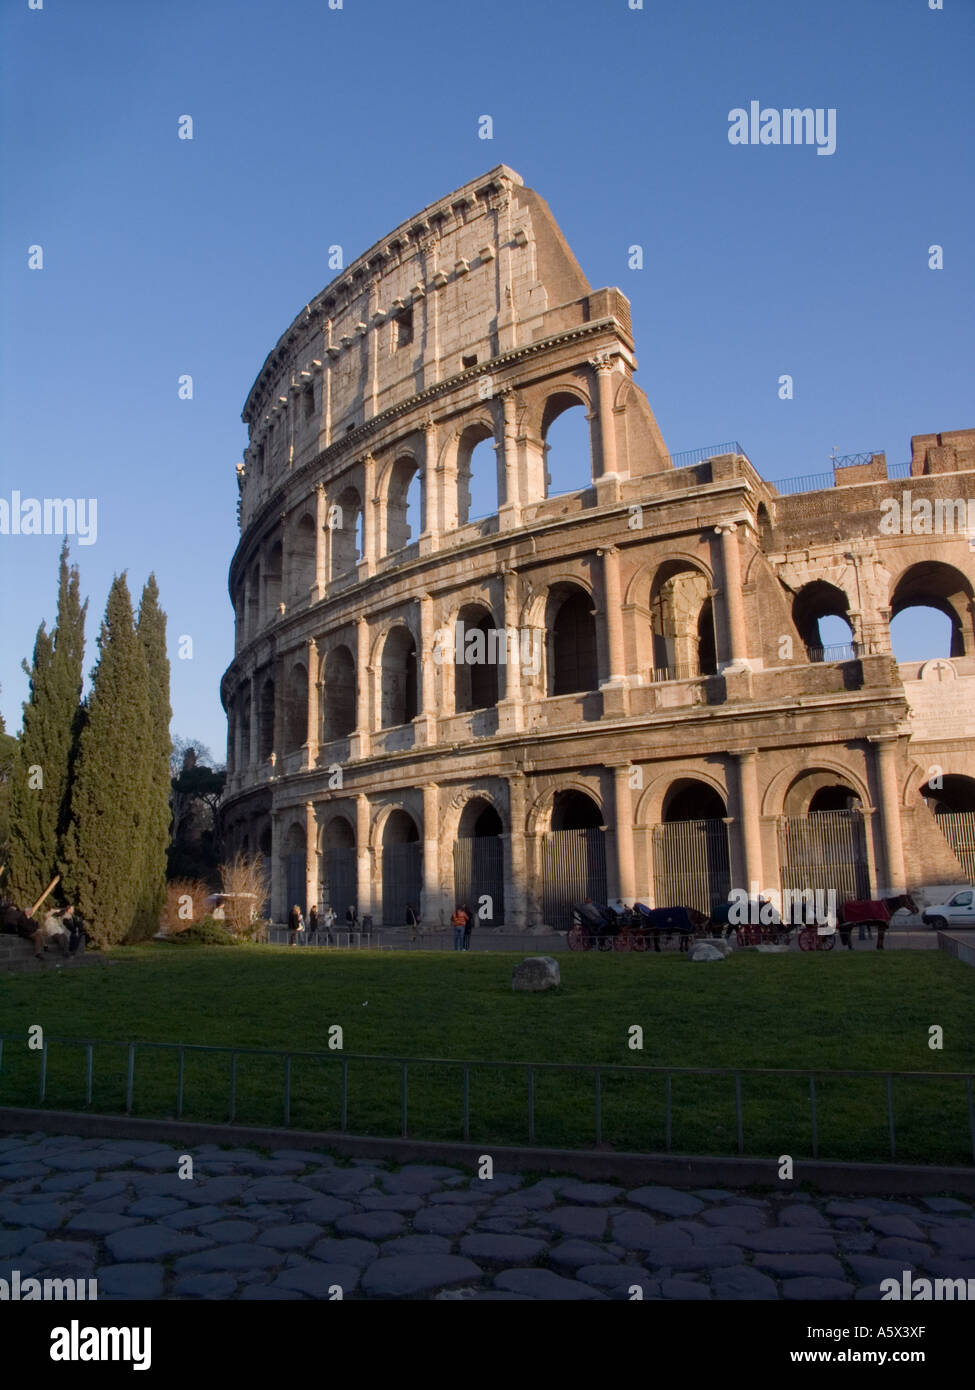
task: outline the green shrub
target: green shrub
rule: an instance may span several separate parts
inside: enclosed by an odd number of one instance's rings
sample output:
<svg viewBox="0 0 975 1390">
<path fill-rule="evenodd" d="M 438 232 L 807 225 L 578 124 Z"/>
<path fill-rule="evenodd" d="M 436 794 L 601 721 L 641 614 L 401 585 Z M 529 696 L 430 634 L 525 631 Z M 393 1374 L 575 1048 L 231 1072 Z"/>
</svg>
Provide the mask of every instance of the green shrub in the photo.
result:
<svg viewBox="0 0 975 1390">
<path fill-rule="evenodd" d="M 169 938 L 176 943 L 185 944 L 224 946 L 233 946 L 238 944 L 238 939 L 220 922 L 208 917 Z"/>
</svg>

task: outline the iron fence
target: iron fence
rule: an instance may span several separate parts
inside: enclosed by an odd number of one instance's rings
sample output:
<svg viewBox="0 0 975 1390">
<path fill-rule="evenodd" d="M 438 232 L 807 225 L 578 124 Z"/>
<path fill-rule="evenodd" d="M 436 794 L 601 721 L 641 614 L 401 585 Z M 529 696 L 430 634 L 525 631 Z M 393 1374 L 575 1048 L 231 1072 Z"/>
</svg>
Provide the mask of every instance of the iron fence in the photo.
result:
<svg viewBox="0 0 975 1390">
<path fill-rule="evenodd" d="M 674 468 L 688 467 L 705 461 L 713 457 L 729 454 L 745 454 L 739 441 L 729 441 L 723 443 L 680 452 L 669 456 Z"/>
<path fill-rule="evenodd" d="M 831 646 L 813 647 L 807 648 L 808 660 L 813 663 L 823 663 L 842 662 L 856 659 L 858 654 L 853 644 L 836 644 Z"/>
<path fill-rule="evenodd" d="M 936 821 L 955 855 L 962 865 L 970 880 L 975 881 L 975 811 L 964 812 L 940 812 L 936 814 Z"/>
<path fill-rule="evenodd" d="M 659 824 L 652 828 L 654 871 L 654 898 L 658 905 L 684 905 L 711 915 L 720 904 L 727 901 L 731 885 L 728 826 L 722 819 L 700 819 Z"/>
<path fill-rule="evenodd" d="M 335 1108 L 319 1110 L 317 1129 L 350 1134 L 351 1069 L 353 1065 L 381 1066 L 398 1077 L 398 1129 L 401 1137 L 410 1137 L 410 1069 L 435 1068 L 440 1079 L 450 1073 L 461 1081 L 453 1127 L 455 1139 L 478 1139 L 472 1119 L 472 1073 L 488 1071 L 521 1078 L 523 1109 L 520 1134 L 511 1134 L 509 1142 L 539 1143 L 537 1079 L 569 1074 L 588 1080 L 589 1135 L 596 1146 L 613 1142 L 605 1122 L 607 1100 L 613 1081 L 655 1085 L 662 1093 L 662 1147 L 668 1153 L 675 1150 L 675 1121 L 682 1122 L 684 1113 L 675 1114 L 674 1083 L 702 1077 L 719 1078 L 729 1097 L 733 1091 L 735 1152 L 746 1154 L 745 1083 L 753 1083 L 755 1096 L 766 1098 L 775 1078 L 801 1083 L 808 1097 L 809 1157 L 821 1158 L 821 1100 L 824 1091 L 840 1080 L 866 1082 L 883 1096 L 884 1126 L 891 1160 L 898 1156 L 898 1133 L 894 1083 L 959 1083 L 965 1102 L 955 1112 L 967 1114 L 968 1150 L 975 1165 L 975 1095 L 972 1072 L 873 1071 L 857 1069 L 687 1067 L 421 1058 L 139 1041 L 117 1042 L 46 1037 L 40 1050 L 28 1052 L 23 1034 L 1 1034 L 0 1039 L 0 1099 L 9 1070 L 10 1043 L 20 1044 L 20 1054 L 36 1059 L 37 1108 L 47 1103 L 52 1048 L 79 1049 L 86 1109 L 93 1104 L 96 1049 L 112 1049 L 121 1054 L 124 1078 L 113 1113 L 133 1114 L 136 1102 L 137 1058 L 148 1053 L 165 1053 L 175 1057 L 173 1107 L 165 1117 L 183 1118 L 186 1106 L 186 1060 L 201 1053 L 226 1059 L 222 1121 L 233 1124 L 237 1119 L 241 1059 L 259 1058 L 275 1062 L 279 1075 L 280 1124 L 291 1127 L 296 1074 L 302 1064 L 320 1063 L 338 1075 Z M 438 1079 L 437 1096 L 443 1098 L 445 1081 Z M 938 1114 L 947 1113 L 941 1100 Z"/>
<path fill-rule="evenodd" d="M 779 817 L 778 831 L 782 889 L 797 893 L 809 890 L 836 891 L 838 904 L 848 900 L 863 900 L 869 898 L 869 872 L 866 849 L 866 837 L 862 812 L 855 810 L 835 810 Z"/>
<path fill-rule="evenodd" d="M 546 832 L 542 841 L 543 871 L 543 922 L 558 929 L 567 930 L 571 927 L 573 906 L 582 903 L 587 897 L 596 903 L 605 903 L 607 899 L 607 877 L 605 832 L 602 826 Z"/>
</svg>

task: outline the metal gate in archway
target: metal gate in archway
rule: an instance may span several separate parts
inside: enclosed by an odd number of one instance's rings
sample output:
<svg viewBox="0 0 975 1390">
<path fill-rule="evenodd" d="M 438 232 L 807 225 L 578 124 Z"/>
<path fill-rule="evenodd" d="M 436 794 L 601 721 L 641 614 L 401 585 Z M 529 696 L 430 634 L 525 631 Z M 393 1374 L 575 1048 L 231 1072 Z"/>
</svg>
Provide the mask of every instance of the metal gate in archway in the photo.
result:
<svg viewBox="0 0 975 1390">
<path fill-rule="evenodd" d="M 322 887 L 322 902 L 319 906 L 328 905 L 333 908 L 340 923 L 345 921 L 345 914 L 350 906 L 358 907 L 357 884 L 357 852 L 355 847 L 326 847 L 323 856 L 324 881 Z"/>
<path fill-rule="evenodd" d="M 975 883 L 975 811 L 964 812 L 938 812 L 935 816 L 936 821 L 956 857 L 971 881 Z"/>
<path fill-rule="evenodd" d="M 862 813 L 857 810 L 833 810 L 779 818 L 778 833 L 781 889 L 802 892 L 806 890 L 835 890 L 838 902 L 870 899 L 870 890 L 865 827 Z"/>
<path fill-rule="evenodd" d="M 474 836 L 456 840 L 453 848 L 454 894 L 456 904 L 467 904 L 476 926 L 492 927 L 504 924 L 504 845 L 502 836 Z M 491 915 L 479 915 L 482 905 Z"/>
<path fill-rule="evenodd" d="M 654 875 L 654 902 L 657 907 L 688 906 L 710 915 L 719 904 L 728 900 L 731 883 L 728 826 L 721 818 L 667 822 L 653 827 L 652 836 Z"/>
<path fill-rule="evenodd" d="M 546 832 L 542 842 L 543 868 L 543 921 L 556 929 L 566 930 L 571 927 L 572 907 L 588 897 L 596 904 L 606 904 L 607 885 L 605 831 L 600 827 Z"/>
<path fill-rule="evenodd" d="M 382 850 L 382 922 L 384 926 L 393 927 L 403 926 L 406 922 L 406 908 L 411 905 L 419 914 L 422 884 L 422 848 L 419 840 L 384 846 Z"/>
</svg>

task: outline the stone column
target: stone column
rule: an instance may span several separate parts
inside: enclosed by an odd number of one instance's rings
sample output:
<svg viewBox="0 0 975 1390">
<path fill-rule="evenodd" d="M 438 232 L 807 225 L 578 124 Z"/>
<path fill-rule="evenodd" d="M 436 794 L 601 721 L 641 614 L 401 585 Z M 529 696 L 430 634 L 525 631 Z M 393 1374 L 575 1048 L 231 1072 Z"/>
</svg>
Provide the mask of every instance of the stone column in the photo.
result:
<svg viewBox="0 0 975 1390">
<path fill-rule="evenodd" d="M 367 756 L 370 748 L 371 717 L 371 704 L 370 697 L 372 678 L 372 673 L 369 661 L 370 634 L 368 618 L 359 617 L 356 624 L 357 638 L 356 673 L 357 692 L 356 707 L 356 729 L 353 756 L 361 758 Z"/>
<path fill-rule="evenodd" d="M 305 803 L 306 857 L 306 911 L 313 903 L 317 904 L 318 900 L 320 876 L 319 875 L 317 825 L 314 806 L 310 800 Z"/>
<path fill-rule="evenodd" d="M 378 537 L 379 509 L 379 500 L 376 494 L 376 466 L 374 457 L 367 452 L 363 461 L 363 551 L 364 577 L 374 573 L 379 555 Z"/>
<path fill-rule="evenodd" d="M 512 732 L 523 727 L 521 660 L 520 600 L 518 575 L 513 569 L 505 567 L 502 571 L 504 590 L 505 663 L 504 676 L 504 697 L 498 703 L 499 732 Z M 531 661 L 532 654 L 529 649 L 528 656 Z"/>
<path fill-rule="evenodd" d="M 636 880 L 632 796 L 629 781 L 630 772 L 628 764 L 612 768 L 614 780 L 614 808 L 616 859 L 616 894 L 630 907 L 636 900 Z"/>
<path fill-rule="evenodd" d="M 250 691 L 250 699 L 249 762 L 250 768 L 256 768 L 259 760 L 259 700 L 256 675 L 252 674 L 249 679 Z"/>
<path fill-rule="evenodd" d="M 307 654 L 307 674 L 308 686 L 307 707 L 306 766 L 309 770 L 315 766 L 318 759 L 320 722 L 319 707 L 319 697 L 322 686 L 319 676 L 319 658 L 317 641 L 309 638 Z"/>
<path fill-rule="evenodd" d="M 880 797 L 881 829 L 887 878 L 887 896 L 903 893 L 906 889 L 906 869 L 904 860 L 897 766 L 898 739 L 896 735 L 871 737 L 870 741 L 874 747 Z"/>
<path fill-rule="evenodd" d="M 737 525 L 733 522 L 718 525 L 713 530 L 720 536 L 722 571 L 722 592 L 726 626 L 726 646 L 728 653 L 728 664 L 737 667 L 748 666 L 748 642 L 743 602 L 739 545 L 737 537 Z"/>
<path fill-rule="evenodd" d="M 757 750 L 752 748 L 739 751 L 734 755 L 738 761 L 741 842 L 746 882 L 744 886 L 751 897 L 753 885 L 758 884 L 756 892 L 765 891 L 757 768 Z"/>
<path fill-rule="evenodd" d="M 283 756 L 284 740 L 284 712 L 286 699 L 285 680 L 285 668 L 283 659 L 279 657 L 275 660 L 273 668 L 274 672 L 273 753 L 279 762 Z"/>
<path fill-rule="evenodd" d="M 504 485 L 503 501 L 499 503 L 499 529 L 504 530 L 519 527 L 521 520 L 521 495 L 517 446 L 516 394 L 513 388 L 507 387 L 500 392 L 503 416 L 501 451 Z"/>
<path fill-rule="evenodd" d="M 614 360 L 610 352 L 600 352 L 590 362 L 596 381 L 596 403 L 599 444 L 599 472 L 594 474 L 594 481 L 604 478 L 617 478 L 617 455 L 615 429 L 613 414 L 613 382 Z"/>
<path fill-rule="evenodd" d="M 282 851 L 280 833 L 280 812 L 271 811 L 271 875 L 270 892 L 271 916 L 274 921 L 280 922 L 287 919 L 287 908 L 282 908 L 283 896 L 287 887 L 282 870 Z"/>
<path fill-rule="evenodd" d="M 608 680 L 602 684 L 618 684 L 623 681 L 626 673 L 622 611 L 622 598 L 619 565 L 619 547 L 611 546 L 598 552 L 602 556 L 604 592 L 606 607 L 607 644 L 609 665 Z"/>
<path fill-rule="evenodd" d="M 327 529 L 328 517 L 328 508 L 326 491 L 323 484 L 319 484 L 316 490 L 316 559 L 315 598 L 317 602 L 325 597 L 328 579 L 328 566 L 330 562 L 330 534 Z"/>
<path fill-rule="evenodd" d="M 418 722 L 424 729 L 426 744 L 431 745 L 437 743 L 437 696 L 433 650 L 435 639 L 433 600 L 429 592 L 420 595 L 420 640 L 418 656 L 421 698 L 421 708 Z"/>
<path fill-rule="evenodd" d="M 422 482 L 423 490 L 423 523 L 419 541 L 420 554 L 433 551 L 439 548 L 442 527 L 440 514 L 441 500 L 439 495 L 437 463 L 437 426 L 431 418 L 424 423 L 424 457 Z"/>
<path fill-rule="evenodd" d="M 422 786 L 423 802 L 423 850 L 421 920 L 426 926 L 437 927 L 442 926 L 442 911 L 440 877 L 440 862 L 439 789 L 436 784 L 426 783 Z"/>
<path fill-rule="evenodd" d="M 520 771 L 514 771 L 508 777 L 509 831 L 504 840 L 504 855 L 505 928 L 522 931 L 527 925 L 527 892 L 528 870 L 526 859 L 525 828 L 525 810 L 526 796 L 525 775 Z"/>
<path fill-rule="evenodd" d="M 362 792 L 356 795 L 356 842 L 357 864 L 357 896 L 360 922 L 364 916 L 373 912 L 373 906 L 377 899 L 372 880 L 372 858 L 370 848 L 370 806 L 368 796 Z M 344 915 L 343 907 L 340 917 Z"/>
</svg>

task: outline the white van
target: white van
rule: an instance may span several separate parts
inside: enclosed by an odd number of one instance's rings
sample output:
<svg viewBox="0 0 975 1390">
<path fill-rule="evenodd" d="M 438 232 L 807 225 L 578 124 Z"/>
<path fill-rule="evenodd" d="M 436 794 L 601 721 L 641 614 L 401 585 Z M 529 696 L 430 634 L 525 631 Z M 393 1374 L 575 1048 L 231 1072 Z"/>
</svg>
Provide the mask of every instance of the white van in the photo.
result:
<svg viewBox="0 0 975 1390">
<path fill-rule="evenodd" d="M 922 920 L 929 928 L 943 930 L 953 927 L 964 927 L 975 926 L 975 888 L 969 886 L 956 892 L 943 903 L 929 906 L 922 912 Z"/>
</svg>

